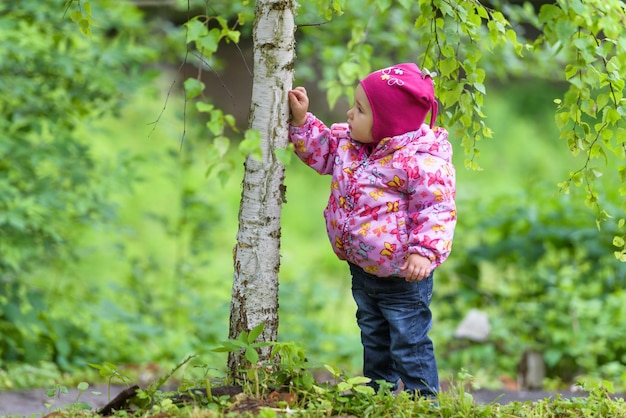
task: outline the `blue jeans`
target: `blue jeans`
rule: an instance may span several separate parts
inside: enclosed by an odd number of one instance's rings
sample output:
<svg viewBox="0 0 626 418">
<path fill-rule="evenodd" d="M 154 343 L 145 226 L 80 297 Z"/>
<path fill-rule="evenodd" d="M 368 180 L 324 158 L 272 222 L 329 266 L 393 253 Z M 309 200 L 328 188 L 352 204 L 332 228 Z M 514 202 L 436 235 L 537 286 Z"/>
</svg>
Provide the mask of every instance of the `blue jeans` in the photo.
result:
<svg viewBox="0 0 626 418">
<path fill-rule="evenodd" d="M 432 328 L 432 315 L 429 307 L 432 297 L 433 275 L 419 282 L 407 282 L 404 278 L 396 277 L 381 278 L 368 273 L 359 267 L 350 263 L 350 268 L 352 275 L 352 293 L 357 306 L 357 322 L 361 332 L 361 338 L 364 351 L 363 366 L 363 375 L 373 380 L 369 385 L 378 390 L 379 385 L 375 381 L 382 380 L 397 385 L 400 378 L 403 382 L 405 390 L 423 397 L 435 397 L 439 389 L 439 382 L 433 344 L 427 333 Z"/>
</svg>

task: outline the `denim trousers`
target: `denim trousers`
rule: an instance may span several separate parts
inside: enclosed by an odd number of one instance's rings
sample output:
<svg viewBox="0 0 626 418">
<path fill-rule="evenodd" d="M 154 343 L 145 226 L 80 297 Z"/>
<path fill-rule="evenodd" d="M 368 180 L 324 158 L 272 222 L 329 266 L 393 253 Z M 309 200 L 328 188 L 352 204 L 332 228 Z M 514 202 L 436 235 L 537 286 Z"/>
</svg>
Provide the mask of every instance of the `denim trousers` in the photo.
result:
<svg viewBox="0 0 626 418">
<path fill-rule="evenodd" d="M 433 344 L 427 333 L 432 328 L 432 315 L 430 309 L 433 285 L 433 274 L 418 282 L 407 282 L 405 278 L 397 277 L 382 278 L 369 274 L 359 267 L 349 263 L 352 276 L 352 293 L 357 306 L 357 322 L 360 329 L 363 348 L 363 374 L 372 380 L 369 385 L 378 391 L 380 380 L 388 382 L 396 388 L 400 379 L 405 390 L 423 397 L 435 397 L 439 389 L 439 381 Z"/>
</svg>

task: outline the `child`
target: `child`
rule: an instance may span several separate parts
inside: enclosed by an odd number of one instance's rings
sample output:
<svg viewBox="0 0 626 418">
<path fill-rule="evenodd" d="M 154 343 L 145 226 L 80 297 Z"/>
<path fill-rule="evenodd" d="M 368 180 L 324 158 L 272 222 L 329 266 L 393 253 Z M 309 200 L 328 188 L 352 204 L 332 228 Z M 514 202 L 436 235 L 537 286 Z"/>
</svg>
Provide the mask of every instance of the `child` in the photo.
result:
<svg viewBox="0 0 626 418">
<path fill-rule="evenodd" d="M 288 93 L 291 116 L 289 136 L 300 159 L 319 173 L 332 175 L 329 201 L 324 213 L 329 237 L 336 255 L 349 263 L 352 277 L 352 291 L 357 307 L 357 318 L 364 350 L 363 374 L 371 379 L 370 385 L 378 390 L 381 381 L 389 382 L 395 389 L 401 379 L 406 391 L 425 397 L 435 397 L 439 389 L 438 375 L 432 342 L 428 336 L 432 323 L 430 305 L 433 283 L 433 270 L 449 256 L 456 219 L 455 199 L 455 170 L 451 161 L 452 149 L 445 129 L 433 128 L 438 110 L 431 78 L 423 74 L 414 63 L 400 64 L 371 73 L 356 86 L 353 106 L 347 113 L 348 122 L 327 127 L 308 111 L 309 100 L 304 88 L 298 87 Z M 430 125 L 423 124 L 430 111 Z"/>
</svg>

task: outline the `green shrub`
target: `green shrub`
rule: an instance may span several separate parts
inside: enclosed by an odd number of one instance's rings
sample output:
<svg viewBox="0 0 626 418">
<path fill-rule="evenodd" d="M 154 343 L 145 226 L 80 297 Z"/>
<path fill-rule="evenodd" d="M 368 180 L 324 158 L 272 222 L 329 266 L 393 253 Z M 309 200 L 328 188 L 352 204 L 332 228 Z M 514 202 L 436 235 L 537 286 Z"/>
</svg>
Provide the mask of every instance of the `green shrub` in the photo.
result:
<svg viewBox="0 0 626 418">
<path fill-rule="evenodd" d="M 529 192 L 477 202 L 472 212 L 460 217 L 458 248 L 449 281 L 436 297 L 445 311 L 439 314 L 445 319 L 459 321 L 471 306 L 489 312 L 493 329 L 489 342 L 457 348 L 458 342 L 444 343 L 445 364 L 454 368 L 474 366 L 500 369 L 514 375 L 522 350 L 533 349 L 542 352 L 547 365 L 548 377 L 569 381 L 582 374 L 619 378 L 626 370 L 626 344 L 622 337 L 626 331 L 626 265 L 615 259 L 611 244 L 616 225 L 606 222 L 599 231 L 595 226 L 594 217 L 575 197 L 559 194 L 537 187 Z"/>
<path fill-rule="evenodd" d="M 77 244 L 84 231 L 115 217 L 114 207 L 109 200 L 109 192 L 130 180 L 124 177 L 132 162 L 121 158 L 117 173 L 108 173 L 97 163 L 90 149 L 90 137 L 77 137 L 75 129 L 87 119 L 115 109 L 140 80 L 137 69 L 152 56 L 148 49 L 136 46 L 131 39 L 138 29 L 139 15 L 126 5 L 110 2 L 112 13 L 98 9 L 98 29 L 90 39 L 82 35 L 74 22 L 63 18 L 64 8 L 61 3 L 46 5 L 36 0 L 5 2 L 0 6 L 0 90 L 4 92 L 0 112 L 0 240 L 0 360 L 35 362 L 55 356 L 61 364 L 67 363 L 73 340 L 69 337 L 84 334 L 74 321 L 49 316 L 48 295 L 29 281 L 30 274 L 43 267 L 61 270 L 81 254 Z M 114 34 L 113 28 L 128 28 L 125 36 Z"/>
</svg>

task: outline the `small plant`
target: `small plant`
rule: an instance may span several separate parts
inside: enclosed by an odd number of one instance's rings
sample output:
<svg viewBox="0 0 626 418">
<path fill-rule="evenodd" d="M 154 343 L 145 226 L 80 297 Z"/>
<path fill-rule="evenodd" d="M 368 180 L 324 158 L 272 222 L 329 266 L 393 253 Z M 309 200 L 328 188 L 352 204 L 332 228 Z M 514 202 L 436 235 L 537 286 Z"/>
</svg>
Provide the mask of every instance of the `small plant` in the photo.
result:
<svg viewBox="0 0 626 418">
<path fill-rule="evenodd" d="M 222 343 L 222 346 L 217 347 L 211 351 L 218 352 L 236 352 L 240 350 L 244 351 L 245 358 L 249 363 L 250 368 L 242 370 L 249 381 L 253 382 L 255 389 L 255 395 L 260 396 L 261 379 L 259 360 L 259 354 L 256 349 L 272 345 L 272 343 L 266 342 L 255 342 L 264 329 L 264 323 L 261 323 L 248 332 L 241 332 L 236 339 L 230 339 Z"/>
<path fill-rule="evenodd" d="M 222 346 L 213 349 L 214 352 L 234 352 L 242 349 L 245 353 L 245 358 L 249 361 L 251 365 L 255 365 L 259 359 L 259 354 L 255 349 L 271 345 L 271 343 L 261 342 L 255 342 L 255 341 L 263 331 L 264 327 L 264 323 L 261 323 L 248 332 L 243 331 L 239 335 L 237 339 L 230 339 L 222 343 Z"/>
<path fill-rule="evenodd" d="M 101 365 L 92 363 L 88 363 L 89 366 L 98 370 L 101 377 L 108 379 L 108 401 L 112 400 L 111 399 L 111 388 L 112 380 L 116 378 L 120 379 L 127 387 L 130 380 L 127 376 L 120 372 L 117 366 L 109 362 L 105 362 Z"/>
<path fill-rule="evenodd" d="M 140 403 L 144 403 L 155 406 L 159 401 L 162 407 L 164 398 L 161 388 L 177 371 L 195 357 L 195 355 L 187 356 L 187 357 L 166 374 L 148 386 L 147 390 L 137 390 L 137 397 Z"/>
<path fill-rule="evenodd" d="M 89 384 L 85 382 L 81 382 L 77 385 L 78 393 L 74 401 L 70 404 L 65 407 L 72 411 L 89 411 L 93 408 L 88 404 L 83 402 L 79 402 L 81 395 L 89 388 Z M 63 385 L 57 384 L 54 387 L 47 390 L 46 394 L 49 398 L 58 397 L 62 395 L 67 395 L 69 392 L 67 387 Z M 51 404 L 46 404 L 46 408 L 50 408 Z"/>
<path fill-rule="evenodd" d="M 279 366 L 273 374 L 277 387 L 282 387 L 287 386 L 291 389 L 298 389 L 311 390 L 315 382 L 314 377 L 310 370 L 316 367 L 307 360 L 303 348 L 293 342 L 276 342 L 273 347 L 272 356 L 278 358 L 280 362 Z"/>
</svg>

